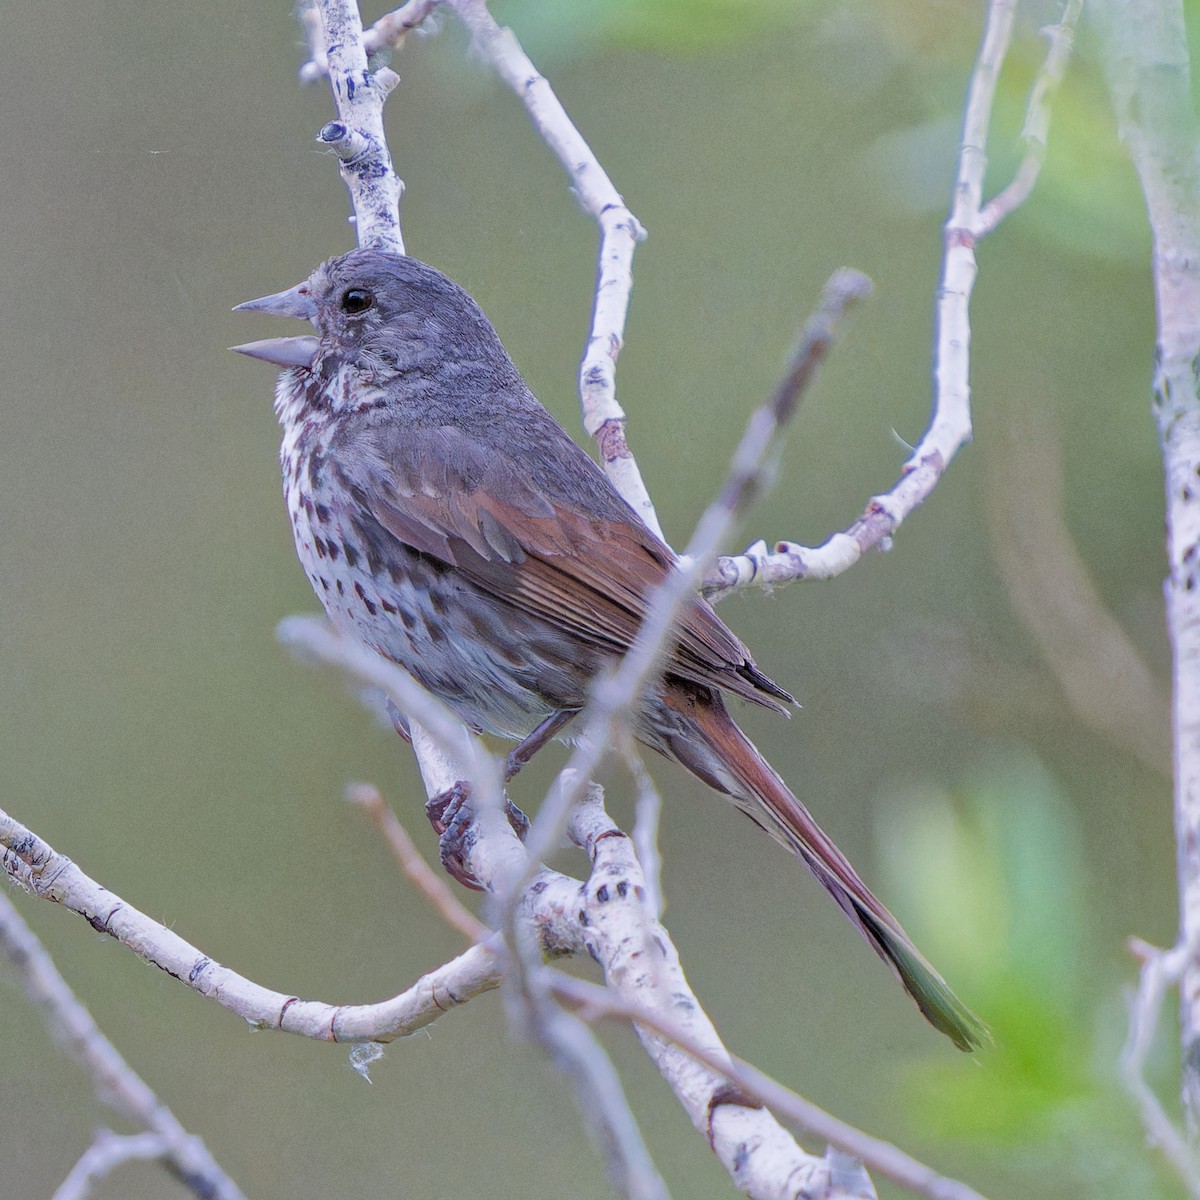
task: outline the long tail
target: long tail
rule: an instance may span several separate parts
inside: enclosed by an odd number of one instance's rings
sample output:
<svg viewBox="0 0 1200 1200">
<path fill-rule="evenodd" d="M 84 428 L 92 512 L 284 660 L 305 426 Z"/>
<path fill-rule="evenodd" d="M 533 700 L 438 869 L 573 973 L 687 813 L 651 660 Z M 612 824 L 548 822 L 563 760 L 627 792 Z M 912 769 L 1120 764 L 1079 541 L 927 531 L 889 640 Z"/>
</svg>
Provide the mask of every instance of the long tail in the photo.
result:
<svg viewBox="0 0 1200 1200">
<path fill-rule="evenodd" d="M 929 1022 L 966 1052 L 979 1047 L 989 1036 L 985 1025 L 957 998 L 939 974 L 915 947 L 896 919 L 871 892 L 842 853 L 740 729 L 715 693 L 668 688 L 662 704 L 675 719 L 656 725 L 656 745 L 715 789 L 730 795 L 740 809 L 806 864 L 861 934 L 891 968 Z"/>
</svg>

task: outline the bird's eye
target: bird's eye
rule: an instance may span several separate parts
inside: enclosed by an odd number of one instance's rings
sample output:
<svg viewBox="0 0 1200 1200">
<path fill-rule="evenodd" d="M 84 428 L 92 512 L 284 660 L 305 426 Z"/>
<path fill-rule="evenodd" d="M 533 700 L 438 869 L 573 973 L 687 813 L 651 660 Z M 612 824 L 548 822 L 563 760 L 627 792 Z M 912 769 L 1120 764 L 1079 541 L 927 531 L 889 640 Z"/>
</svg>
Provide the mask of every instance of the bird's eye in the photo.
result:
<svg viewBox="0 0 1200 1200">
<path fill-rule="evenodd" d="M 341 307 L 348 314 L 359 314 L 374 306 L 375 298 L 370 291 L 360 288 L 350 288 L 341 296 Z"/>
</svg>

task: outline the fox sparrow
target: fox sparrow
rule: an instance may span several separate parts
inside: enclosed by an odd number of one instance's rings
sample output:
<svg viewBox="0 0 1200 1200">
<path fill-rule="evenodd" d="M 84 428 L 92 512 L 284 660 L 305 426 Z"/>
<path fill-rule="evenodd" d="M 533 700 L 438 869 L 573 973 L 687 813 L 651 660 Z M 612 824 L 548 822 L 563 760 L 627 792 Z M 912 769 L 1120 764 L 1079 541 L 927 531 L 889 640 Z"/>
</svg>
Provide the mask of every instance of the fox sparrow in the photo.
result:
<svg viewBox="0 0 1200 1200">
<path fill-rule="evenodd" d="M 440 272 L 409 257 L 363 248 L 331 260 L 295 288 L 238 306 L 242 309 L 311 320 L 318 335 L 256 341 L 236 349 L 282 367 L 274 404 L 284 431 L 281 456 L 286 500 L 300 560 L 331 621 L 410 673 L 473 729 L 534 745 L 559 732 L 586 703 L 590 679 L 631 647 L 655 587 L 673 569 L 674 553 L 637 517 L 595 464 L 531 394 L 488 320 L 466 292 Z M 663 673 L 632 721 L 637 738 L 719 791 L 806 864 L 863 936 L 893 970 L 929 1021 L 965 1050 L 978 1045 L 984 1032 L 726 711 L 723 692 L 779 712 L 793 699 L 759 670 L 747 649 L 699 596 L 679 616 Z"/>
</svg>

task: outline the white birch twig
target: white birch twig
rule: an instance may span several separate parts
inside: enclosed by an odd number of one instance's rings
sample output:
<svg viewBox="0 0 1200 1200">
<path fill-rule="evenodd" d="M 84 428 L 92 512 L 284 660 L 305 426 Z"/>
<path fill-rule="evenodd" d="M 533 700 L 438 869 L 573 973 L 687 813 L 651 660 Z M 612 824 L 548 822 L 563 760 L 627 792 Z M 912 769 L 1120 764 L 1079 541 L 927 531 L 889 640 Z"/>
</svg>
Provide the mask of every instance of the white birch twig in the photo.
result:
<svg viewBox="0 0 1200 1200">
<path fill-rule="evenodd" d="M 804 1152 L 766 1109 L 755 1105 L 729 1086 L 729 1057 L 713 1025 L 687 981 L 670 937 L 648 908 L 645 879 L 630 841 L 616 826 L 598 801 L 598 790 L 589 790 L 571 814 L 571 836 L 592 858 L 593 869 L 581 899 L 584 934 L 589 952 L 602 965 L 608 989 L 591 989 L 611 1004 L 632 1006 L 640 1013 L 654 1013 L 670 1026 L 668 1034 L 645 1023 L 635 1027 L 643 1045 L 693 1123 L 704 1136 L 740 1190 L 760 1200 L 783 1200 L 800 1194 L 821 1196 L 828 1191 L 827 1163 Z M 574 983 L 555 972 L 551 983 L 560 997 L 577 1004 L 581 993 L 572 991 Z M 708 1060 L 700 1061 L 680 1041 L 704 1050 Z"/>
<path fill-rule="evenodd" d="M 1044 64 L 1033 85 L 1021 134 L 1025 154 L 1011 182 L 981 208 L 976 223 L 976 240 L 987 235 L 1005 218 L 1028 199 L 1040 173 L 1044 160 L 1048 139 L 1051 100 L 1065 73 L 1072 52 L 1075 30 L 1083 8 L 1082 0 L 1067 0 L 1061 21 L 1043 31 L 1048 38 L 1049 48 Z"/>
<path fill-rule="evenodd" d="M 462 934 L 471 943 L 485 941 L 493 932 L 464 906 L 451 889 L 444 876 L 437 873 L 421 855 L 412 839 L 378 789 L 371 784 L 359 783 L 347 786 L 345 796 L 348 801 L 363 808 L 388 846 L 401 869 L 409 880 L 430 902 L 444 922 Z"/>
<path fill-rule="evenodd" d="M 132 1135 L 119 1135 L 108 1129 L 101 1129 L 96 1132 L 92 1143 L 80 1157 L 54 1193 L 52 1200 L 86 1200 L 93 1195 L 93 1187 L 130 1162 L 167 1160 L 168 1146 L 166 1140 L 156 1133 L 144 1133 Z M 196 1194 L 203 1197 L 213 1195 L 210 1191 L 198 1190 Z"/>
<path fill-rule="evenodd" d="M 1165 951 L 1131 938 L 1131 949 L 1141 961 L 1138 988 L 1129 1003 L 1129 1029 L 1120 1060 L 1122 1081 L 1136 1104 L 1149 1144 L 1157 1147 L 1174 1169 L 1194 1198 L 1200 1198 L 1200 1163 L 1184 1135 L 1167 1114 L 1146 1078 L 1146 1062 L 1153 1044 L 1165 999 L 1169 991 L 1178 985 L 1189 962 L 1195 959 L 1196 947 L 1181 944 Z"/>
<path fill-rule="evenodd" d="M 1062 24 L 1052 31 L 1050 51 L 1035 84 L 1024 134 L 1029 151 L 1018 188 L 1002 192 L 984 214 L 982 199 L 988 129 L 997 82 L 1010 41 L 1016 0 L 991 0 L 979 56 L 971 79 L 950 216 L 944 230 L 943 268 L 936 304 L 933 409 L 929 427 L 903 467 L 900 478 L 888 492 L 871 497 L 861 518 L 816 548 L 781 541 L 769 552 L 761 541 L 743 555 L 723 557 L 705 579 L 704 592 L 711 600 L 730 590 L 751 585 L 771 586 L 798 579 L 829 579 L 851 568 L 869 548 L 888 548 L 892 536 L 906 518 L 930 496 L 952 458 L 971 436 L 969 393 L 969 303 L 977 271 L 975 245 L 1029 195 L 1046 139 L 1048 100 L 1063 71 L 1079 9 L 1078 0 L 1067 0 Z"/>
<path fill-rule="evenodd" d="M 1200 397 L 1196 366 L 1200 350 L 1200 130 L 1193 102 L 1187 33 L 1181 4 L 1168 2 L 1096 0 L 1093 9 L 1099 27 L 1107 75 L 1120 133 L 1140 177 L 1154 239 L 1153 271 L 1158 322 L 1154 395 L 1164 463 L 1168 572 L 1165 594 L 1167 627 L 1172 649 L 1175 824 L 1180 901 L 1180 946 L 1200 947 L 1200 484 Z M 1200 1129 L 1200 966 L 1195 953 L 1186 955 L 1179 978 L 1183 1103 L 1193 1138 Z M 1195 1163 L 1180 1171 L 1193 1191 L 1198 1187 Z"/>
<path fill-rule="evenodd" d="M 383 126 L 383 102 L 400 78 L 387 68 L 369 70 L 357 0 L 317 0 L 313 7 L 319 23 L 311 33 L 324 52 L 324 64 L 339 118 L 325 125 L 316 138 L 339 158 L 340 172 L 352 199 L 358 244 L 404 254 L 398 204 L 404 187 L 394 172 Z"/>
<path fill-rule="evenodd" d="M 19 971 L 28 993 L 55 1037 L 62 1042 L 89 1072 L 96 1095 L 104 1103 L 145 1131 L 145 1139 L 118 1139 L 118 1144 L 96 1142 L 81 1158 L 58 1191 L 55 1200 L 72 1200 L 86 1195 L 91 1183 L 133 1158 L 157 1157 L 188 1189 L 207 1200 L 246 1200 L 242 1192 L 212 1157 L 201 1139 L 188 1133 L 175 1116 L 125 1060 L 100 1029 L 85 1006 L 78 1000 L 42 945 L 5 894 L 0 891 L 0 952 Z M 46 860 L 31 831 L 7 826 L 8 816 L 0 811 L 0 865 L 22 882 L 21 871 L 31 871 L 30 858 L 52 873 L 47 885 L 53 892 L 62 887 L 60 874 L 55 877 L 53 860 Z M 13 835 L 16 849 L 9 847 Z"/>
<path fill-rule="evenodd" d="M 573 190 L 585 212 L 597 221 L 601 233 L 592 324 L 579 373 L 584 428 L 596 439 L 604 469 L 619 492 L 656 534 L 663 537 L 655 509 L 625 436 L 626 416 L 616 399 L 615 364 L 622 345 L 632 283 L 632 260 L 637 242 L 646 234 L 564 109 L 550 85 L 526 55 L 512 31 L 497 24 L 487 8 L 486 0 L 446 0 L 469 30 L 475 47 L 523 102 L 534 127 L 567 171 Z"/>
<path fill-rule="evenodd" d="M 409 32 L 419 27 L 439 6 L 442 0 L 409 0 L 402 7 L 387 14 L 363 31 L 362 42 L 363 50 L 368 58 L 384 49 L 400 47 Z M 299 79 L 306 84 L 328 77 L 328 61 L 319 16 L 314 8 L 306 8 L 300 15 L 309 37 L 310 60 L 300 68 Z"/>
<path fill-rule="evenodd" d="M 332 1005 L 266 989 L 225 966 L 108 890 L 11 816 L 0 809 L 0 868 L 25 889 L 84 917 L 94 929 L 109 935 L 146 961 L 260 1029 L 275 1029 L 319 1040 L 341 1042 L 385 1042 L 409 1035 L 483 992 L 498 987 L 503 976 L 503 956 L 490 944 L 478 944 L 426 975 L 399 995 L 377 1004 Z M 548 957 L 575 951 L 583 944 L 579 931 L 572 932 L 578 883 L 546 871 L 527 894 L 526 924 L 537 932 Z"/>
<path fill-rule="evenodd" d="M 470 779 L 479 790 L 495 795 L 502 790 L 500 763 L 465 728 L 453 713 L 406 672 L 367 648 L 355 639 L 344 637 L 322 618 L 295 616 L 280 621 L 276 631 L 279 641 L 299 655 L 337 667 L 362 682 L 385 693 L 405 715 L 418 721 L 426 737 L 435 743 L 444 757 L 455 764 L 459 773 L 436 790 L 443 790 L 457 779 Z"/>
</svg>

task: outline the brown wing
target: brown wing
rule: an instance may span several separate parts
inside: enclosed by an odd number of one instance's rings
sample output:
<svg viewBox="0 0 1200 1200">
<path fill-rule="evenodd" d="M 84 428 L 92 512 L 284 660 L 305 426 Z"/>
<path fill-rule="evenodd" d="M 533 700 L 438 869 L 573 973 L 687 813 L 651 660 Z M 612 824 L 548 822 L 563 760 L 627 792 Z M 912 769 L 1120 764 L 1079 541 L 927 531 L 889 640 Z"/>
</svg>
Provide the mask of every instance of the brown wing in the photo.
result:
<svg viewBox="0 0 1200 1200">
<path fill-rule="evenodd" d="M 370 487 L 355 490 L 380 526 L 399 541 L 454 567 L 476 585 L 590 643 L 610 647 L 616 656 L 628 650 L 647 614 L 647 599 L 672 568 L 675 555 L 634 515 L 589 457 L 547 416 L 517 448 L 509 428 L 504 452 L 468 437 L 458 426 L 374 428 L 367 442 L 353 447 L 355 461 L 374 465 Z M 745 647 L 705 601 L 696 596 L 679 620 L 676 644 L 667 658 L 666 673 L 718 688 L 780 712 L 793 698 L 759 671 Z"/>
</svg>

